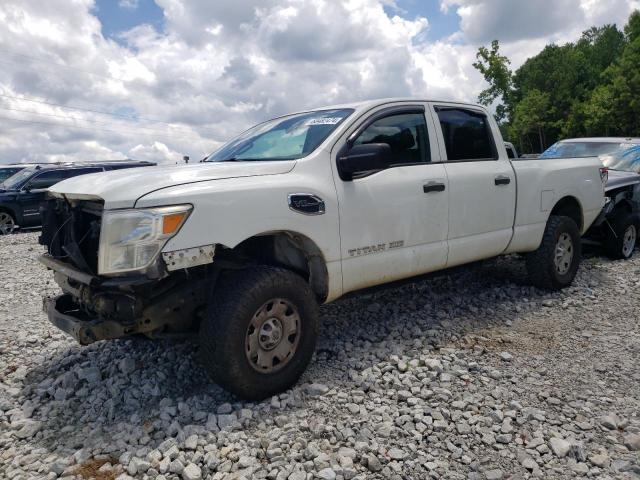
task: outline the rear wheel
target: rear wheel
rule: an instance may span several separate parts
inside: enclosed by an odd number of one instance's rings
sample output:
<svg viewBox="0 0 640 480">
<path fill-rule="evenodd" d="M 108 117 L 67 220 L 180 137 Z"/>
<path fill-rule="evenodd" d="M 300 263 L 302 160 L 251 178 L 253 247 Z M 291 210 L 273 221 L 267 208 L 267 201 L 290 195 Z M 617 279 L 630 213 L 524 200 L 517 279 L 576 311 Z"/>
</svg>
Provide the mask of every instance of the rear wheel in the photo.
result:
<svg viewBox="0 0 640 480">
<path fill-rule="evenodd" d="M 605 227 L 605 239 L 604 243 L 607 254 L 610 258 L 617 259 L 627 259 L 632 256 L 636 245 L 638 232 L 638 226 L 632 214 L 624 210 L 620 210 L 614 214 Z"/>
<path fill-rule="evenodd" d="M 535 251 L 527 254 L 526 259 L 527 270 L 531 281 L 536 287 L 551 290 L 559 290 L 571 284 L 576 274 L 581 258 L 581 247 L 579 230 L 574 220 L 568 217 L 552 215 L 548 220 L 540 247 Z"/>
<path fill-rule="evenodd" d="M 210 311 L 200 328 L 200 349 L 202 361 L 211 378 L 233 394 L 246 399 L 259 400 L 283 391 L 295 383 L 303 373 L 312 357 L 317 336 L 318 322 L 317 302 L 307 282 L 297 274 L 287 270 L 267 266 L 252 268 L 232 273 L 219 279 L 220 285 L 213 297 Z"/>
<path fill-rule="evenodd" d="M 16 225 L 14 217 L 9 213 L 4 211 L 0 211 L 0 235 L 12 233 L 16 229 Z"/>
</svg>

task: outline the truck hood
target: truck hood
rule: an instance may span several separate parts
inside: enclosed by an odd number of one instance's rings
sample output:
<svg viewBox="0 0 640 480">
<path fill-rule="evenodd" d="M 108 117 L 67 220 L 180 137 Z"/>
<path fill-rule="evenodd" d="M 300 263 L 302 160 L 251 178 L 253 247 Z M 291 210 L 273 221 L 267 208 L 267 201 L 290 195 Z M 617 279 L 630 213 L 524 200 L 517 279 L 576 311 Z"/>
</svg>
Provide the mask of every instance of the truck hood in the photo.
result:
<svg viewBox="0 0 640 480">
<path fill-rule="evenodd" d="M 50 192 L 57 196 L 62 196 L 72 199 L 103 199 L 105 209 L 128 208 L 133 207 L 138 199 L 147 194 L 164 188 L 193 183 L 233 178 L 283 174 L 293 170 L 296 161 L 246 161 L 244 162 L 215 162 L 190 165 L 178 165 L 134 168 L 79 176 L 62 181 L 49 188 Z"/>
<path fill-rule="evenodd" d="M 640 175 L 634 172 L 625 171 L 619 170 L 614 170 L 610 169 L 608 172 L 608 179 L 605 187 L 605 191 L 609 191 L 625 186 L 632 185 L 640 183 Z"/>
</svg>

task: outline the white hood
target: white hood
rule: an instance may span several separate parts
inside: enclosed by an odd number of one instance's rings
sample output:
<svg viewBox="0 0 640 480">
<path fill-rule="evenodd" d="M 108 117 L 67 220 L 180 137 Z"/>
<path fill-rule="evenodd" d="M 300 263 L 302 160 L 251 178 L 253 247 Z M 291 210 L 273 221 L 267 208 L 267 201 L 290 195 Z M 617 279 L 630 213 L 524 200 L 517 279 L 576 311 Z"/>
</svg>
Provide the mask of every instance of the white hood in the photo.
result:
<svg viewBox="0 0 640 480">
<path fill-rule="evenodd" d="M 248 161 L 244 162 L 201 163 L 203 164 L 161 166 L 134 168 L 79 176 L 62 181 L 49 188 L 50 192 L 72 199 L 77 198 L 83 199 L 96 198 L 104 200 L 104 209 L 127 208 L 133 207 L 139 198 L 151 192 L 164 188 L 191 183 L 252 176 L 273 175 L 286 173 L 292 170 L 295 165 L 296 161 Z"/>
</svg>

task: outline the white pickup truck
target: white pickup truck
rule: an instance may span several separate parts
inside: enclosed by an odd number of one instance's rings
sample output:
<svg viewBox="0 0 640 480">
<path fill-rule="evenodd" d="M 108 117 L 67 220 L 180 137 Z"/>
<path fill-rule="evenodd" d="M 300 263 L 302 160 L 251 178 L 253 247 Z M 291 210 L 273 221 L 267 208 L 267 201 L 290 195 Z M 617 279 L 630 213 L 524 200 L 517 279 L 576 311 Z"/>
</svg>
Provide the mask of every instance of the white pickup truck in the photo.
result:
<svg viewBox="0 0 640 480">
<path fill-rule="evenodd" d="M 197 165 L 146 168 L 90 175 L 64 181 L 51 188 L 51 198 L 43 207 L 42 243 L 48 247 L 41 260 L 52 271 L 64 294 L 44 301 L 49 320 L 84 344 L 136 334 L 152 337 L 197 336 L 204 366 L 214 381 L 241 397 L 257 400 L 279 392 L 296 382 L 312 357 L 318 330 L 318 305 L 361 289 L 513 252 L 524 253 L 533 285 L 555 290 L 571 284 L 581 259 L 580 237 L 603 209 L 606 172 L 597 158 L 510 162 L 494 118 L 482 107 L 468 104 L 410 99 L 389 99 L 335 106 L 279 117 L 250 128 Z"/>
</svg>

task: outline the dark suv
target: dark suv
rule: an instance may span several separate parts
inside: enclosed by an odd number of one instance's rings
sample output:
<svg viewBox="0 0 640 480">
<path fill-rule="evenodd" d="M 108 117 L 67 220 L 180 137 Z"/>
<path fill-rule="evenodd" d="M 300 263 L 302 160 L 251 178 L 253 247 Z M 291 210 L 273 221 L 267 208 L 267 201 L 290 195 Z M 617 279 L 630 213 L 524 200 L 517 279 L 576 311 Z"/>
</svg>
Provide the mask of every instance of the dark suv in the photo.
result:
<svg viewBox="0 0 640 480">
<path fill-rule="evenodd" d="M 0 183 L 0 234 L 9 233 L 18 227 L 25 228 L 37 227 L 41 225 L 41 221 L 39 209 L 41 203 L 45 198 L 48 188 L 61 181 L 75 176 L 112 170 L 139 167 L 153 166 L 155 163 L 143 161 L 114 161 L 112 162 L 49 164 L 38 165 L 25 168 Z"/>
</svg>

